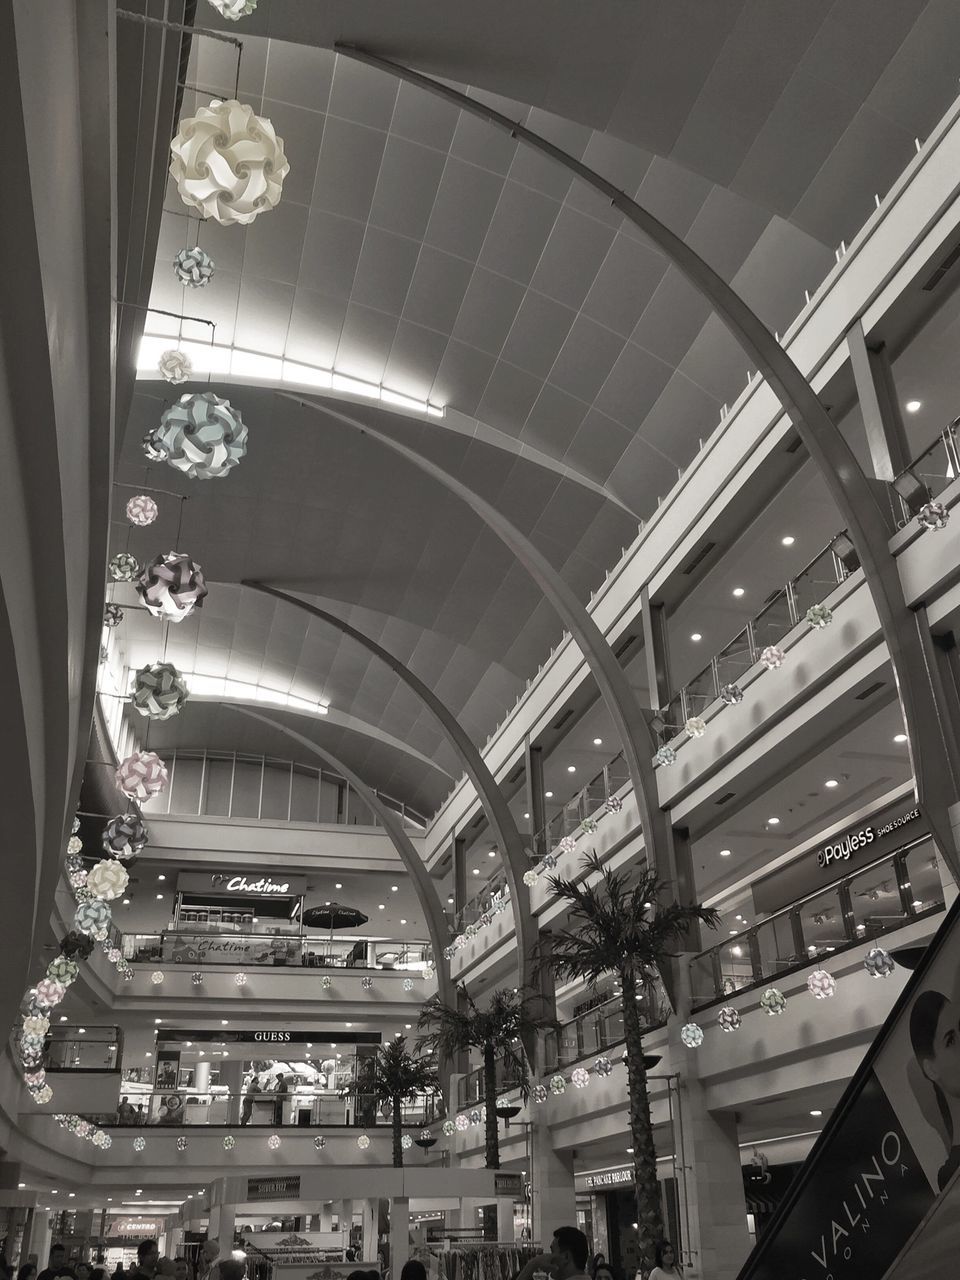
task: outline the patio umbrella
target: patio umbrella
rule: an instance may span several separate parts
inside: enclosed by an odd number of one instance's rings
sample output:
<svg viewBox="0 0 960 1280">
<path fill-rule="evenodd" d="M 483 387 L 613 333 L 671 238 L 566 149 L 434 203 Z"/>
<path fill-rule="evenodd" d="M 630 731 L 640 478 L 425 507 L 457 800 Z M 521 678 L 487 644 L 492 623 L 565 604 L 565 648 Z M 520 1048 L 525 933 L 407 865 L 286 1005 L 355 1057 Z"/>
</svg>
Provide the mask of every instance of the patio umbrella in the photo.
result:
<svg viewBox="0 0 960 1280">
<path fill-rule="evenodd" d="M 331 946 L 334 929 L 356 928 L 368 922 L 369 917 L 357 909 L 331 902 L 326 904 L 309 908 L 302 915 L 303 926 L 329 929 Z"/>
</svg>

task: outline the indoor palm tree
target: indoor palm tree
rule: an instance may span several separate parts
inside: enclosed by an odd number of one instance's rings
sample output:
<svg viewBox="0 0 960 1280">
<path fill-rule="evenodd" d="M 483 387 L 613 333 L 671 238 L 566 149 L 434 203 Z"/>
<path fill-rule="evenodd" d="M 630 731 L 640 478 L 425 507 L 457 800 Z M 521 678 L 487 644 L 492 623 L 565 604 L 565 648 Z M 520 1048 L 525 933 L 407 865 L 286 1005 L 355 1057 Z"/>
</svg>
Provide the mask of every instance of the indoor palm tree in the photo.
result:
<svg viewBox="0 0 960 1280">
<path fill-rule="evenodd" d="M 367 1060 L 359 1073 L 355 1088 L 358 1095 L 367 1095 L 378 1105 L 388 1104 L 391 1110 L 394 1167 L 403 1167 L 402 1124 L 402 1103 L 419 1095 L 434 1093 L 439 1089 L 439 1079 L 432 1059 L 425 1056 L 415 1056 L 408 1051 L 405 1037 L 398 1037 L 387 1044 L 379 1047 L 375 1056 Z"/>
<path fill-rule="evenodd" d="M 512 1086 L 519 1086 L 522 1098 L 527 1096 L 529 1073 L 523 1042 L 529 1035 L 548 1023 L 534 1015 L 529 1001 L 510 989 L 496 989 L 484 1006 L 480 1008 L 461 983 L 457 989 L 460 1001 L 456 1007 L 445 1005 L 434 995 L 421 1010 L 418 1027 L 423 1033 L 417 1043 L 445 1063 L 476 1048 L 481 1053 L 483 1076 L 483 1098 L 486 1108 L 485 1131 L 486 1167 L 496 1169 L 500 1167 L 497 1104 L 497 1061 L 504 1066 L 504 1079 Z"/>
<path fill-rule="evenodd" d="M 634 1156 L 637 1209 L 641 1251 L 651 1257 L 653 1247 L 664 1234 L 642 1040 L 643 1028 L 637 1003 L 642 991 L 675 955 L 690 927 L 699 922 L 715 928 L 720 917 L 713 908 L 662 901 L 666 888 L 648 868 L 633 879 L 627 872 L 607 870 L 595 853 L 585 856 L 579 883 L 556 876 L 549 880 L 554 894 L 567 905 L 568 928 L 553 932 L 548 962 L 557 978 L 586 979 L 592 987 L 608 973 L 619 976 L 623 1015 L 630 1126 Z"/>
</svg>

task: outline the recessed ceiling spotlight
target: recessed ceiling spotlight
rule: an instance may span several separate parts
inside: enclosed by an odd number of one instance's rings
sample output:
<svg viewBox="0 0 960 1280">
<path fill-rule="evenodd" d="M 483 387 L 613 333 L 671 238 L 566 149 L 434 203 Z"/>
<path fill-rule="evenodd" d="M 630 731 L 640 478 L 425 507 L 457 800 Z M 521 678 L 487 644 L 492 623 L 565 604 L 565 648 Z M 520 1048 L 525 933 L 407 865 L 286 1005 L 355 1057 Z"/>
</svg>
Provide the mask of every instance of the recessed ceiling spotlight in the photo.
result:
<svg viewBox="0 0 960 1280">
<path fill-rule="evenodd" d="M 394 885 L 391 886 L 391 891 L 394 892 L 398 892 L 400 886 Z"/>
<path fill-rule="evenodd" d="M 130 899 L 128 898 L 123 898 L 122 901 L 122 905 L 130 905 Z"/>
<path fill-rule="evenodd" d="M 732 851 L 729 849 L 721 849 L 719 852 L 719 856 L 723 857 L 727 857 L 731 856 Z"/>
<path fill-rule="evenodd" d="M 228 1020 L 224 1019 L 222 1019 L 220 1025 L 223 1026 L 227 1026 L 228 1024 Z"/>
<path fill-rule="evenodd" d="M 576 772 L 576 765 L 570 765 L 566 767 L 568 773 L 572 773 Z"/>
<path fill-rule="evenodd" d="M 596 736 L 593 740 L 593 745 L 598 746 L 602 745 L 602 738 Z"/>
<path fill-rule="evenodd" d="M 378 909 L 381 910 L 385 910 L 385 904 L 378 904 Z"/>
<path fill-rule="evenodd" d="M 529 812 L 525 812 L 523 816 L 525 820 L 530 818 L 530 816 Z"/>
<path fill-rule="evenodd" d="M 914 399 L 906 402 L 905 407 L 908 413 L 915 413 L 919 411 L 922 406 L 922 401 Z"/>
<path fill-rule="evenodd" d="M 159 882 L 164 882 L 166 878 L 164 874 L 160 873 L 162 874 L 158 874 L 157 878 Z"/>
<path fill-rule="evenodd" d="M 353 1023 L 351 1022 L 346 1022 L 345 1024 L 348 1029 L 353 1027 Z"/>
<path fill-rule="evenodd" d="M 340 890 L 344 887 L 343 886 L 342 883 L 338 882 L 336 883 L 335 884 L 335 889 Z"/>
<path fill-rule="evenodd" d="M 730 929 L 729 932 L 730 936 L 736 936 L 738 932 L 738 930 L 734 929 Z"/>
<path fill-rule="evenodd" d="M 62 1023 L 68 1021 L 68 1016 L 66 1015 L 60 1015 L 59 1021 Z"/>
<path fill-rule="evenodd" d="M 480 872 L 478 868 L 474 868 L 471 873 L 476 876 L 479 876 Z"/>
<path fill-rule="evenodd" d="M 768 825 L 778 825 L 780 822 L 780 818 L 775 816 L 768 818 Z"/>
<path fill-rule="evenodd" d="M 548 799 L 553 798 L 554 793 L 553 792 L 548 790 L 544 793 L 546 798 Z"/>
<path fill-rule="evenodd" d="M 158 900 L 162 901 L 164 896 L 161 892 L 156 895 L 157 900 Z"/>
<path fill-rule="evenodd" d="M 822 1110 L 818 1109 L 814 1109 L 809 1112 L 812 1117 L 821 1117 L 823 1114 Z"/>
<path fill-rule="evenodd" d="M 493 848 L 488 851 L 488 858 L 494 858 L 497 856 L 497 852 L 496 848 Z"/>
<path fill-rule="evenodd" d="M 691 641 L 696 642 L 700 642 L 703 638 L 701 633 L 697 632 L 693 632 L 690 637 Z"/>
<path fill-rule="evenodd" d="M 901 732 L 895 735 L 893 739 L 894 743 L 901 744 L 908 740 L 907 734 Z"/>
<path fill-rule="evenodd" d="M 839 781 L 833 778 L 825 780 L 825 787 L 831 789 L 835 788 L 839 786 Z"/>
<path fill-rule="evenodd" d="M 402 926 L 407 924 L 407 920 L 405 918 L 401 918 L 400 922 Z"/>
<path fill-rule="evenodd" d="M 782 545 L 788 547 L 794 545 L 796 538 L 792 535 L 786 535 L 781 538 Z"/>
<path fill-rule="evenodd" d="M 737 598 L 741 598 L 745 593 L 745 589 L 740 586 L 733 588 L 732 592 L 733 596 Z"/>
</svg>

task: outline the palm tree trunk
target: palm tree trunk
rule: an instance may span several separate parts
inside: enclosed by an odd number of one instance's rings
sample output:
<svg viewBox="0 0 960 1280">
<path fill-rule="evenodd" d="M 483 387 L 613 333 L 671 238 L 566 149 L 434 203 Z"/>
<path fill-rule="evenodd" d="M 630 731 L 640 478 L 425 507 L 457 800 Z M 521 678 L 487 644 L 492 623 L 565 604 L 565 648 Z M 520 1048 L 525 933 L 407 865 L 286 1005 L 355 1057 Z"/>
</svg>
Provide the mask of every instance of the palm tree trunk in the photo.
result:
<svg viewBox="0 0 960 1280">
<path fill-rule="evenodd" d="M 403 1167 L 402 1128 L 402 1096 L 394 1095 L 392 1102 L 393 1106 L 392 1115 L 393 1166 L 399 1168 Z"/>
<path fill-rule="evenodd" d="M 643 1062 L 642 1027 L 637 1008 L 637 990 L 633 973 L 620 972 L 621 981 L 627 1063 L 629 1119 L 634 1155 L 637 1213 L 641 1254 L 648 1268 L 652 1267 L 655 1244 L 664 1238 L 664 1230 L 645 1066 Z"/>
<path fill-rule="evenodd" d="M 496 1112 L 497 1093 L 496 1068 L 496 1054 L 493 1045 L 485 1044 L 483 1050 L 484 1096 L 485 1108 L 485 1143 L 486 1167 L 492 1169 L 500 1169 L 499 1149 L 498 1120 Z"/>
</svg>

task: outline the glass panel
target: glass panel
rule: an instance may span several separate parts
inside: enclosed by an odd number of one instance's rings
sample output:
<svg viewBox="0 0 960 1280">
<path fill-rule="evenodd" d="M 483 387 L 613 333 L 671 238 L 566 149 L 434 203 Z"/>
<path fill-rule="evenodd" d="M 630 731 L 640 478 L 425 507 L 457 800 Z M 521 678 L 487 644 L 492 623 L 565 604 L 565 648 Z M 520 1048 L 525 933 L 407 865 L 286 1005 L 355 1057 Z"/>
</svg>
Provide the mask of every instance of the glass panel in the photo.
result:
<svg viewBox="0 0 960 1280">
<path fill-rule="evenodd" d="M 791 614 L 786 589 L 781 589 L 757 617 L 753 626 L 755 642 L 758 652 L 768 645 L 778 645 L 791 629 L 794 624 Z"/>
<path fill-rule="evenodd" d="M 829 954 L 847 945 L 849 940 L 845 927 L 837 887 L 834 886 L 799 906 L 806 955 L 803 960 Z"/>
<path fill-rule="evenodd" d="M 793 581 L 797 613 L 801 618 L 809 607 L 824 600 L 838 584 L 837 568 L 838 562 L 828 548 L 802 571 Z"/>
<path fill-rule="evenodd" d="M 245 757 L 238 757 L 235 768 L 232 804 L 232 816 L 239 818 L 257 818 L 259 813 L 262 766 L 262 760 Z"/>
<path fill-rule="evenodd" d="M 905 922 L 907 915 L 902 906 L 895 863 L 890 858 L 873 867 L 851 877 L 849 883 L 854 930 L 858 940 L 866 940 L 874 937 Z"/>
<path fill-rule="evenodd" d="M 290 765 L 279 762 L 269 762 L 264 770 L 260 817 L 264 819 L 287 820 L 289 815 L 291 776 Z"/>
<path fill-rule="evenodd" d="M 943 889 L 940 876 L 936 848 L 932 840 L 928 839 L 908 850 L 903 859 L 906 876 L 904 883 L 909 895 L 908 899 L 917 912 L 929 910 L 933 907 L 943 905 Z"/>
<path fill-rule="evenodd" d="M 301 822 L 316 822 L 319 798 L 319 780 L 317 772 L 295 764 L 293 770 L 291 808 L 291 820 Z"/>
<path fill-rule="evenodd" d="M 732 994 L 744 987 L 751 985 L 755 978 L 750 953 L 750 943 L 747 935 L 740 935 L 717 948 L 720 970 L 720 990 L 716 993 L 718 997 Z M 769 945 L 775 952 L 787 930 L 771 928 L 770 933 Z M 790 954 L 791 948 L 781 947 L 780 955 L 786 956 Z"/>
<path fill-rule="evenodd" d="M 216 758 L 208 756 L 205 775 L 205 792 L 203 812 L 213 816 L 229 816 L 230 808 L 230 798 L 233 770 L 233 757 Z"/>
<path fill-rule="evenodd" d="M 713 666 L 711 664 L 693 678 L 685 687 L 686 701 L 686 708 L 688 716 L 698 716 L 718 697 L 718 691 L 715 685 Z"/>
<path fill-rule="evenodd" d="M 952 428 L 948 428 L 910 467 L 910 471 L 928 487 L 933 497 L 940 495 L 957 476 L 957 455 L 956 442 Z"/>
<path fill-rule="evenodd" d="M 177 764 L 171 788 L 170 812 L 180 814 L 197 814 L 200 810 L 201 781 L 203 770 L 203 758 L 185 756 L 178 753 Z"/>
<path fill-rule="evenodd" d="M 760 959 L 762 978 L 771 980 L 781 971 L 801 962 L 804 958 L 798 955 L 789 913 L 785 913 L 758 924 L 755 930 Z M 741 962 L 741 957 L 736 957 L 737 962 Z"/>
<path fill-rule="evenodd" d="M 718 683 L 721 688 L 728 684 L 735 684 L 754 663 L 753 653 L 751 649 L 749 633 L 746 629 L 737 635 L 718 655 L 716 661 Z"/>
<path fill-rule="evenodd" d="M 320 794 L 319 821 L 323 823 L 336 823 L 338 819 L 341 782 L 322 774 L 320 788 Z M 356 815 L 357 811 L 365 812 L 365 808 L 354 793 L 350 795 L 350 822 L 356 824 L 359 820 Z"/>
</svg>

